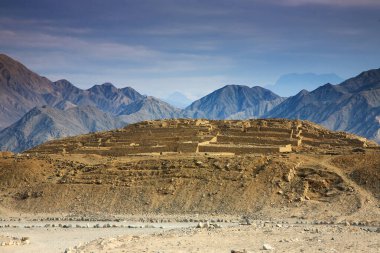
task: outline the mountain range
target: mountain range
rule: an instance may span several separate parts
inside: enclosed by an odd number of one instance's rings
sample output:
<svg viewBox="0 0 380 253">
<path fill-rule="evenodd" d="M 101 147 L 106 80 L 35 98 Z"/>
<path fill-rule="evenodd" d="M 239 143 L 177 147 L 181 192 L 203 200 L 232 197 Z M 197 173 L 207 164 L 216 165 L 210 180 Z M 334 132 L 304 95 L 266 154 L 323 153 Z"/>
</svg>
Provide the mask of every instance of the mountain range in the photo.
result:
<svg viewBox="0 0 380 253">
<path fill-rule="evenodd" d="M 46 106 L 35 107 L 24 115 L 20 120 L 0 132 L 0 142 L 2 147 L 15 152 L 20 152 L 40 144 L 47 141 L 64 137 L 78 135 L 103 130 L 109 130 L 121 127 L 125 125 L 122 121 L 108 113 L 101 111 L 95 107 L 89 106 L 84 106 L 74 107 L 66 110 L 62 110 Z"/>
<path fill-rule="evenodd" d="M 296 95 L 287 99 L 279 106 L 264 115 L 264 117 L 276 118 L 305 119 L 315 122 L 331 129 L 351 132 L 374 140 L 380 143 L 380 68 L 363 72 L 357 76 L 349 79 L 338 85 L 326 84 L 310 92 L 303 90 Z"/>
<path fill-rule="evenodd" d="M 55 108 L 64 109 L 67 105 L 76 106 L 91 106 L 96 107 L 100 110 L 116 115 L 125 109 L 127 105 L 133 102 L 144 98 L 145 97 L 130 87 L 119 89 L 109 83 L 101 85 L 96 85 L 89 89 L 83 90 L 78 88 L 66 80 L 60 80 L 56 82 L 52 82 L 46 78 L 42 77 L 31 71 L 20 63 L 3 54 L 0 54 L 0 118 L 1 116 L 0 129 L 4 128 L 12 124 L 34 107 L 47 105 Z"/>
<path fill-rule="evenodd" d="M 0 149 L 20 152 L 49 140 L 96 131 L 108 130 L 144 120 L 185 117 L 190 118 L 229 119 L 238 119 L 268 117 L 277 118 L 306 119 L 323 125 L 333 130 L 342 130 L 361 135 L 374 140 L 380 143 L 380 69 L 369 70 L 343 82 L 338 85 L 326 84 L 310 92 L 305 90 L 300 91 L 297 95 L 286 98 L 280 96 L 267 89 L 257 86 L 251 87 L 239 85 L 227 85 L 195 101 L 184 109 L 179 109 L 157 98 L 143 95 L 130 87 L 120 89 L 109 83 L 94 86 L 86 90 L 78 88 L 67 80 L 61 80 L 53 82 L 33 72 L 23 65 L 4 54 L 0 54 Z"/>
</svg>

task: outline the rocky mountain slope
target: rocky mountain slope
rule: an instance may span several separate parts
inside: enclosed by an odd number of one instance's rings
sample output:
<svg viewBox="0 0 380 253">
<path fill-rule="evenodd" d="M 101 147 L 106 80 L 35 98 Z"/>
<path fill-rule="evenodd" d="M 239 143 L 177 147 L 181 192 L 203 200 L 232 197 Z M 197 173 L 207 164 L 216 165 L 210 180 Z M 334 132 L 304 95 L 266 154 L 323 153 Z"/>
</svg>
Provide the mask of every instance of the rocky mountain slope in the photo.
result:
<svg viewBox="0 0 380 253">
<path fill-rule="evenodd" d="M 322 86 L 311 92 L 304 90 L 294 96 L 289 98 L 271 111 L 265 114 L 264 117 L 299 119 L 306 119 L 320 124 L 330 129 L 337 130 L 342 130 L 361 135 L 380 142 L 380 69 L 376 69 L 367 71 L 338 85 L 327 84 Z"/>
<path fill-rule="evenodd" d="M 94 86 L 86 90 L 79 89 L 67 80 L 61 80 L 53 82 L 36 74 L 20 63 L 5 55 L 0 53 L 0 131 L 0 150 L 22 151 L 48 140 L 95 131 L 106 130 L 122 126 L 128 123 L 144 120 L 162 118 L 177 117 L 179 110 L 157 99 L 147 98 L 130 87 L 119 89 L 109 83 Z"/>
<path fill-rule="evenodd" d="M 194 102 L 184 110 L 183 115 L 186 117 L 194 118 L 225 119 L 230 118 L 234 119 L 255 118 L 260 117 L 282 102 L 284 99 L 270 91 L 261 87 L 256 86 L 251 88 L 247 86 L 237 85 L 227 85 Z"/>
<path fill-rule="evenodd" d="M 126 106 L 124 110 L 119 113 L 119 118 L 127 123 L 134 123 L 145 120 L 177 118 L 180 117 L 181 110 L 174 107 L 169 104 L 158 99 L 150 96 L 143 99 L 138 100 Z"/>
<path fill-rule="evenodd" d="M 3 54 L 0 54 L 0 119 L 0 129 L 8 126 L 19 119 L 27 112 L 35 106 L 41 106 L 49 103 L 54 103 L 58 95 L 53 85 L 49 80 L 34 73 L 21 64 L 15 61 L 9 57 Z"/>
<path fill-rule="evenodd" d="M 58 88 L 63 100 L 59 101 L 64 102 L 68 101 L 76 105 L 87 106 L 92 106 L 96 107 L 102 111 L 111 113 L 115 115 L 119 113 L 124 110 L 127 105 L 135 101 L 146 98 L 131 87 L 127 87 L 120 89 L 116 88 L 113 84 L 109 83 L 105 83 L 101 85 L 95 85 L 89 89 L 85 90 L 81 90 L 66 80 L 58 80 L 60 81 L 54 82 L 54 86 Z M 56 107 L 56 104 L 52 105 Z"/>
<path fill-rule="evenodd" d="M 63 108 L 62 105 L 68 102 L 74 105 L 83 106 L 93 106 L 105 112 L 108 112 L 116 115 L 125 109 L 126 105 L 145 97 L 130 87 L 119 89 L 108 83 L 101 85 L 96 85 L 87 90 L 83 90 L 76 87 L 67 80 L 61 80 L 56 82 L 52 82 L 46 78 L 38 75 L 33 72 L 20 63 L 3 54 L 0 54 L 0 129 L 9 126 L 18 120 L 26 113 L 34 107 L 47 105 L 52 107 Z"/>
<path fill-rule="evenodd" d="M 114 129 L 125 125 L 123 122 L 114 117 L 110 114 L 101 111 L 95 107 L 87 106 L 78 106 L 65 110 L 65 111 L 46 106 L 41 107 L 35 107 L 27 113 L 18 121 L 7 128 L 0 131 L 0 141 L 2 150 L 11 150 L 15 152 L 20 152 L 50 140 L 71 136 L 83 134 L 90 132 Z"/>
</svg>

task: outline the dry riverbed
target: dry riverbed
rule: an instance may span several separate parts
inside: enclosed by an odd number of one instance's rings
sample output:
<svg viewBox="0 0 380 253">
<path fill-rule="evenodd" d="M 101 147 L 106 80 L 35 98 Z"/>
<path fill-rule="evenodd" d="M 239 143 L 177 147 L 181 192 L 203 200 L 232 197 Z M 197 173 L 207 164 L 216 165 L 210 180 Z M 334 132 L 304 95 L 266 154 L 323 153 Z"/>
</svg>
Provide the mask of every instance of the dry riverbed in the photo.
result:
<svg viewBox="0 0 380 253">
<path fill-rule="evenodd" d="M 380 252 L 380 231 L 378 227 L 365 224 L 350 224 L 346 222 L 335 224 L 330 222 L 298 220 L 250 220 L 238 218 L 233 219 L 179 219 L 167 218 L 169 219 L 148 219 L 87 221 L 75 220 L 6 220 L 0 222 L 0 252 L 8 253 L 23 252 L 151 252 L 306 252 Z"/>
</svg>

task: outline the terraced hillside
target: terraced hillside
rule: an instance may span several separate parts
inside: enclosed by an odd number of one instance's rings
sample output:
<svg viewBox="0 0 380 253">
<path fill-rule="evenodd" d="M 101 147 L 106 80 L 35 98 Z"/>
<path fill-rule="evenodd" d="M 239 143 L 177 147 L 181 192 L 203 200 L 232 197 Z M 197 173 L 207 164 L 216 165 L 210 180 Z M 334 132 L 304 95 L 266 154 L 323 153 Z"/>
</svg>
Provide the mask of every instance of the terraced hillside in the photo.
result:
<svg viewBox="0 0 380 253">
<path fill-rule="evenodd" d="M 71 213 L 85 215 L 100 213 L 115 214 L 141 214 L 150 213 L 169 214 L 204 213 L 257 215 L 265 217 L 287 217 L 294 216 L 311 218 L 318 217 L 333 219 L 348 217 L 376 221 L 379 216 L 379 190 L 376 184 L 380 162 L 380 153 L 376 144 L 359 137 L 340 132 L 332 132 L 309 122 L 274 119 L 269 120 L 224 121 L 183 120 L 149 121 L 135 124 L 119 130 L 95 133 L 48 142 L 22 154 L 3 153 L 0 159 L 0 210 L 9 210 L 28 213 Z"/>
<path fill-rule="evenodd" d="M 131 125 L 123 129 L 113 131 L 96 133 L 49 142 L 28 151 L 26 153 L 55 154 L 59 153 L 66 154 L 94 154 L 114 156 L 122 156 L 136 154 L 153 153 L 221 153 L 244 154 L 269 153 L 283 153 L 304 150 L 311 147 L 329 148 L 334 147 L 361 147 L 376 146 L 376 144 L 363 138 L 342 132 L 333 132 L 306 121 L 296 121 L 279 119 L 263 120 L 248 120 L 242 121 L 226 120 L 220 121 L 176 119 L 177 120 L 153 121 L 147 121 Z"/>
</svg>

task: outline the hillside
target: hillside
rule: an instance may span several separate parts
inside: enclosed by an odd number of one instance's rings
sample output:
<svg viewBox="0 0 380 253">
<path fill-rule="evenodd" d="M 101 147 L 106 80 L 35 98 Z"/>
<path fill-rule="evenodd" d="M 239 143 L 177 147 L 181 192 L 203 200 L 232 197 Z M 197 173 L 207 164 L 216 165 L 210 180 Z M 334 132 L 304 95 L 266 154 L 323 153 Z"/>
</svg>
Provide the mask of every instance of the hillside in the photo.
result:
<svg viewBox="0 0 380 253">
<path fill-rule="evenodd" d="M 365 219 L 369 222 L 375 221 L 379 216 L 378 204 L 377 169 L 380 163 L 377 145 L 347 133 L 330 131 L 310 122 L 283 120 L 214 121 L 196 120 L 167 120 L 138 123 L 119 130 L 90 134 L 51 141 L 14 158 L 6 152 L 0 160 L 0 186 L 3 190 L 3 197 L 0 206 L 19 212 L 50 213 L 94 214 L 99 212 L 110 214 L 140 214 L 144 213 L 167 214 L 182 214 L 187 213 L 257 215 L 261 217 L 286 217 L 295 216 L 308 218 L 339 219 Z M 291 145 L 289 150 L 280 148 Z M 358 171 L 365 171 L 365 173 L 358 175 Z M 362 187 L 364 180 L 368 183 Z"/>
</svg>

